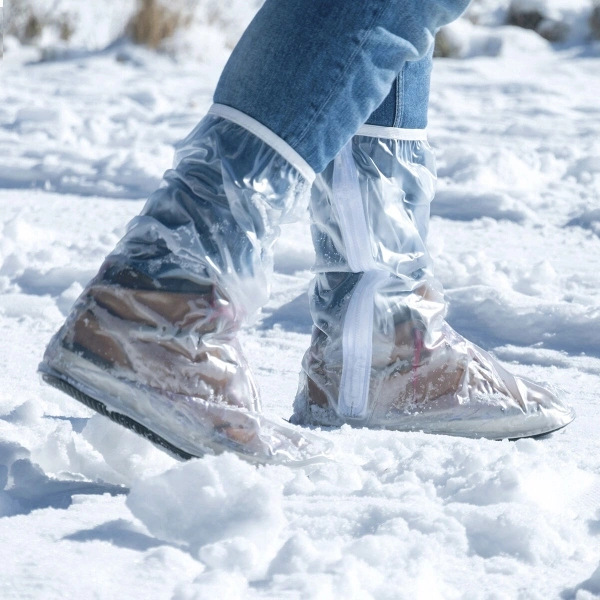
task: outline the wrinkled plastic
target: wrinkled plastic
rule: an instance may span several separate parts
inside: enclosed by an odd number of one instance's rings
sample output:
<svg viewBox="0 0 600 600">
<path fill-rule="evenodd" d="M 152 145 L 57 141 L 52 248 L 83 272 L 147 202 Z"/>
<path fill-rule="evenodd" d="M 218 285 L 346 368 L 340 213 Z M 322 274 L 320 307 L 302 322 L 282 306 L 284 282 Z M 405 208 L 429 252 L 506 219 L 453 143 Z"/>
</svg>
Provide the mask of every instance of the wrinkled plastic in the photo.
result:
<svg viewBox="0 0 600 600">
<path fill-rule="evenodd" d="M 549 389 L 506 371 L 493 357 L 455 332 L 445 321 L 446 305 L 441 284 L 435 279 L 426 244 L 430 208 L 436 180 L 433 156 L 427 142 L 356 136 L 314 184 L 311 199 L 312 230 L 317 257 L 310 297 L 314 325 L 311 346 L 306 354 L 292 422 L 315 425 L 352 425 L 496 439 L 537 435 L 560 428 L 575 417 Z"/>
<path fill-rule="evenodd" d="M 267 300 L 272 258 L 271 247 L 279 232 L 278 225 L 305 208 L 307 184 L 294 167 L 261 140 L 238 125 L 219 117 L 207 116 L 177 149 L 174 168 L 165 174 L 163 185 L 151 196 L 141 214 L 130 223 L 126 234 L 78 299 L 67 320 L 48 346 L 39 371 L 58 377 L 117 413 L 126 415 L 194 457 L 230 449 L 253 461 L 300 463 L 320 458 L 327 450 L 325 442 L 286 425 L 274 423 L 261 415 L 257 389 L 236 337 L 239 327 Z"/>
</svg>

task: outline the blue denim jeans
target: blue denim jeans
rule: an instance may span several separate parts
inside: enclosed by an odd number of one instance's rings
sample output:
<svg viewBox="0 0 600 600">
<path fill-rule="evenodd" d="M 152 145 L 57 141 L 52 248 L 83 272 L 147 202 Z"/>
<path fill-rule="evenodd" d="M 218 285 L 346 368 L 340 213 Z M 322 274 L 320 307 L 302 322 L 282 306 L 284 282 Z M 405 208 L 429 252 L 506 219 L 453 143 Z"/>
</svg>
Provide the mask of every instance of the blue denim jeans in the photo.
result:
<svg viewBox="0 0 600 600">
<path fill-rule="evenodd" d="M 410 129 L 425 129 L 427 125 L 427 112 L 429 97 L 433 48 L 432 46 L 427 55 L 419 61 L 407 61 L 403 68 L 394 81 L 390 92 L 379 106 L 369 117 L 365 124 L 387 127 L 394 127 Z"/>
<path fill-rule="evenodd" d="M 404 127 L 423 127 L 422 100 L 428 94 L 417 82 L 429 68 L 427 61 L 421 62 L 431 51 L 436 30 L 457 18 L 467 8 L 468 0 L 267 0 L 245 32 L 225 67 L 214 95 L 214 102 L 232 107 L 255 119 L 285 141 L 317 172 L 321 172 L 372 114 L 374 119 L 390 118 L 390 107 L 394 107 L 394 122 Z M 419 91 L 413 98 L 409 90 Z M 413 110 L 418 104 L 422 110 Z"/>
</svg>

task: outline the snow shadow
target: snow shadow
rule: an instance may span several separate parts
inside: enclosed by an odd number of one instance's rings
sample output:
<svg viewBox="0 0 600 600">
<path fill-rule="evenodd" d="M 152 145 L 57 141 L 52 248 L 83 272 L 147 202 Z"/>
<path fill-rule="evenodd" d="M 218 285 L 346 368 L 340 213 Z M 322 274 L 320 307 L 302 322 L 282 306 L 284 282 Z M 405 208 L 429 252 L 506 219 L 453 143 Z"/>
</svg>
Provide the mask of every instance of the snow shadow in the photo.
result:
<svg viewBox="0 0 600 600">
<path fill-rule="evenodd" d="M 125 494 L 129 491 L 126 487 L 99 482 L 92 482 L 50 479 L 39 466 L 26 459 L 20 459 L 13 463 L 9 471 L 13 484 L 10 488 L 4 491 L 5 495 L 14 502 L 14 514 L 28 514 L 32 511 L 43 508 L 50 508 L 67 509 L 72 503 L 74 495 L 101 495 L 107 493 L 114 495 Z"/>
<path fill-rule="evenodd" d="M 312 327 L 312 318 L 310 312 L 309 304 L 306 292 L 295 298 L 291 301 L 268 313 L 268 309 L 264 310 L 265 315 L 260 324 L 259 329 L 264 330 L 272 329 L 276 326 L 287 332 L 310 334 Z"/>
<path fill-rule="evenodd" d="M 449 299 L 448 323 L 466 338 L 486 349 L 509 344 L 524 347 L 534 347 L 564 352 L 573 356 L 585 355 L 600 357 L 600 347 L 598 343 L 598 337 L 600 329 L 600 314 L 595 309 L 573 303 L 535 303 L 525 306 L 513 305 L 510 298 L 498 291 L 484 286 L 472 286 L 448 291 L 445 296 Z"/>
<path fill-rule="evenodd" d="M 507 220 L 517 223 L 521 223 L 533 217 L 531 210 L 526 207 L 524 203 L 503 193 L 490 192 L 486 193 L 475 193 L 465 190 L 454 188 L 450 190 L 442 190 L 437 192 L 435 200 L 431 205 L 431 215 L 458 221 L 470 221 L 486 217 L 498 220 Z"/>
<path fill-rule="evenodd" d="M 14 165 L 10 167 L 0 166 L 0 189 L 38 189 L 61 194 L 124 200 L 141 200 L 147 198 L 160 185 L 160 178 L 147 175 L 140 170 L 132 169 L 125 158 L 117 167 L 113 164 L 116 158 L 110 155 L 97 160 L 86 160 L 73 154 L 65 153 L 58 150 L 54 152 L 62 162 L 71 166 L 62 168 L 50 167 L 43 163 L 43 156 L 28 157 L 32 160 L 38 159 L 38 164 L 31 167 L 21 167 Z M 9 131 L 13 128 L 18 135 L 17 126 L 3 126 Z"/>
<path fill-rule="evenodd" d="M 44 273 L 41 269 L 29 268 L 25 269 L 21 275 L 13 279 L 13 282 L 18 285 L 24 294 L 43 296 L 44 295 L 58 296 L 76 282 L 83 287 L 89 281 L 96 275 L 96 270 L 85 270 L 72 265 L 66 267 L 55 267 Z"/>
<path fill-rule="evenodd" d="M 588 521 L 588 530 L 590 534 L 590 535 L 597 536 L 595 535 L 600 535 L 600 513 L 598 519 L 593 519 Z"/>
<path fill-rule="evenodd" d="M 80 530 L 61 539 L 79 542 L 98 541 L 105 541 L 119 547 L 143 552 L 152 548 L 171 544 L 150 536 L 142 532 L 138 526 L 131 522 L 124 519 L 119 519 L 107 522 L 90 529 Z"/>
<path fill-rule="evenodd" d="M 46 415 L 42 418 L 47 419 L 70 422 L 73 433 L 81 433 L 87 424 L 90 418 L 84 417 L 71 417 L 56 415 Z"/>
<path fill-rule="evenodd" d="M 563 591 L 560 596 L 562 600 L 574 600 L 579 596 L 577 592 L 581 591 L 588 592 L 595 597 L 600 596 L 600 564 L 597 569 L 592 574 L 590 577 L 572 588 L 568 588 Z"/>
<path fill-rule="evenodd" d="M 565 227 L 579 227 L 586 230 L 591 231 L 600 237 L 600 209 L 592 209 L 583 212 L 566 223 Z M 600 172 L 600 157 L 597 162 L 598 162 L 597 168 Z"/>
<path fill-rule="evenodd" d="M 600 356 L 600 348 L 598 344 L 599 318 L 595 312 L 575 305 L 560 305 L 544 310 L 543 306 L 522 310 L 497 294 L 496 290 L 480 287 L 484 297 L 475 302 L 473 296 L 475 287 L 447 291 L 449 306 L 447 322 L 466 338 L 487 350 L 508 345 L 514 346 L 522 354 L 525 348 L 529 348 L 530 356 L 506 358 L 529 364 L 546 364 L 564 367 L 570 364 L 569 357 L 584 354 L 588 356 Z M 270 312 L 268 308 L 264 310 L 265 314 L 257 329 L 268 330 L 277 327 L 287 332 L 311 334 L 312 320 L 307 297 L 304 293 Z"/>
<path fill-rule="evenodd" d="M 59 480 L 48 477 L 39 466 L 29 460 L 29 451 L 21 446 L 11 442 L 0 442 L 0 517 L 27 514 L 38 509 L 49 508 L 66 509 L 72 504 L 74 495 L 101 495 L 107 493 L 112 495 L 127 494 L 128 488 L 99 481 L 95 482 L 72 480 Z"/>
</svg>

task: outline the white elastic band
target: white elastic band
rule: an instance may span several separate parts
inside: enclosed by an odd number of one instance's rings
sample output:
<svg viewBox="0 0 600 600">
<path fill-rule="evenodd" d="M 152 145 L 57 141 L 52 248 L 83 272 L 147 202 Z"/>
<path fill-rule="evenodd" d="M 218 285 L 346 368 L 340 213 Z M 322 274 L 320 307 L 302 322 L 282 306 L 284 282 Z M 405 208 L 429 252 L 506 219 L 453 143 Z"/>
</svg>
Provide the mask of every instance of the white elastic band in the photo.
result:
<svg viewBox="0 0 600 600">
<path fill-rule="evenodd" d="M 362 125 L 356 134 L 357 135 L 372 137 L 398 140 L 417 141 L 427 141 L 427 133 L 426 129 L 410 129 L 369 125 Z"/>
<path fill-rule="evenodd" d="M 285 141 L 255 119 L 236 109 L 222 104 L 213 104 L 207 113 L 231 121 L 244 128 L 259 138 L 277 152 L 295 168 L 311 185 L 314 180 L 316 175 L 311 166 Z"/>
</svg>

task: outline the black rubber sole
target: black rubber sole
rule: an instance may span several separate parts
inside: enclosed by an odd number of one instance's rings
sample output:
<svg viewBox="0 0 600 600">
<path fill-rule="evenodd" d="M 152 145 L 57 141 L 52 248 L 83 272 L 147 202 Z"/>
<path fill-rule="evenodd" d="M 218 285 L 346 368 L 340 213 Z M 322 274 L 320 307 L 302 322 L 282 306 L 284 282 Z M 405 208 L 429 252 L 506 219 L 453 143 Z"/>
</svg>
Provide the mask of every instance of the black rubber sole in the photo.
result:
<svg viewBox="0 0 600 600">
<path fill-rule="evenodd" d="M 109 410 L 105 404 L 89 396 L 62 379 L 53 375 L 47 373 L 43 373 L 42 378 L 45 382 L 70 396 L 101 415 L 106 417 L 118 424 L 132 431 L 146 439 L 161 449 L 181 459 L 186 460 L 199 457 L 182 450 L 138 422 L 127 416 L 117 412 Z"/>
<path fill-rule="evenodd" d="M 101 415 L 106 417 L 118 424 L 134 432 L 152 443 L 160 449 L 182 460 L 189 460 L 195 458 L 201 458 L 203 454 L 193 455 L 179 448 L 138 422 L 131 418 L 118 412 L 109 410 L 105 404 L 87 395 L 59 377 L 46 373 L 42 373 L 42 378 L 45 382 L 73 398 Z M 517 438 L 503 438 L 512 441 L 516 441 L 525 437 L 532 439 L 542 439 L 549 435 L 566 427 L 569 423 L 550 431 Z"/>
<path fill-rule="evenodd" d="M 540 439 L 544 439 L 554 433 L 563 429 L 569 425 L 573 421 L 561 426 L 554 429 L 541 433 L 525 436 L 513 438 L 505 438 L 509 440 L 507 441 L 515 442 L 521 439 L 533 439 L 535 440 Z M 496 441 L 502 441 L 501 439 Z"/>
</svg>

